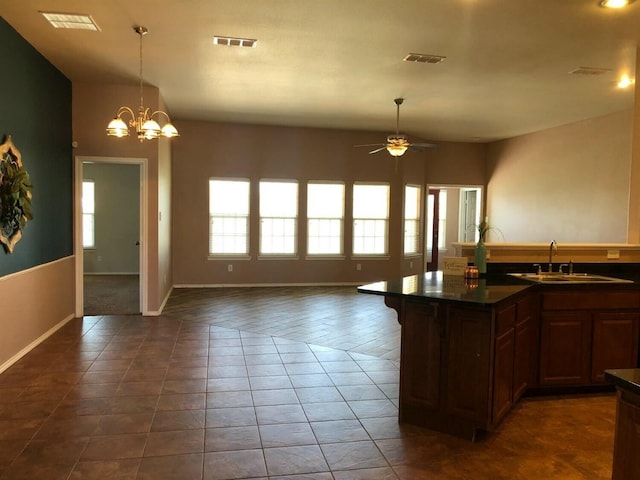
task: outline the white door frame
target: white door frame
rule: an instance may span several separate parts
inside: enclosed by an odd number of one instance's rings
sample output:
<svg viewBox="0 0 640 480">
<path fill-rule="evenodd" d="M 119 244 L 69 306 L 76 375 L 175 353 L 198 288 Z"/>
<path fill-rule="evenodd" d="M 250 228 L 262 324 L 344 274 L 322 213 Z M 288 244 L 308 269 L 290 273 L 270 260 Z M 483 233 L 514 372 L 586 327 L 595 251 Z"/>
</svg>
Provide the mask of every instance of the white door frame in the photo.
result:
<svg viewBox="0 0 640 480">
<path fill-rule="evenodd" d="M 148 229 L 147 211 L 148 207 L 148 194 L 146 186 L 148 185 L 148 158 L 142 158 L 85 156 L 75 156 L 74 204 L 74 240 L 76 300 L 75 305 L 75 314 L 77 318 L 84 316 L 84 293 L 83 282 L 84 270 L 82 206 L 81 202 L 82 194 L 83 166 L 84 162 L 122 164 L 134 164 L 140 166 L 140 184 L 139 188 L 140 204 L 139 234 L 140 238 L 139 264 L 140 278 L 139 283 L 140 293 L 140 308 L 142 315 L 148 315 L 149 311 L 148 304 L 148 291 L 147 287 L 148 275 L 148 249 L 147 245 Z"/>
</svg>

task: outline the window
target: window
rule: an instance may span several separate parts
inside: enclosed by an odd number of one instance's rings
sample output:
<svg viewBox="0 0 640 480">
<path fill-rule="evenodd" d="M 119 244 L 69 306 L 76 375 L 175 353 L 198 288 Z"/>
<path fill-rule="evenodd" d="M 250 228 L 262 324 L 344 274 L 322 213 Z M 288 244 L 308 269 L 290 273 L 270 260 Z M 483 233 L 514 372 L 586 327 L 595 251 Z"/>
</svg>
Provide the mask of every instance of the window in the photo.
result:
<svg viewBox="0 0 640 480">
<path fill-rule="evenodd" d="M 308 240 L 307 251 L 308 255 L 341 255 L 343 251 L 344 191 L 344 185 L 340 183 L 330 183 L 310 182 L 307 186 L 307 211 L 308 227 L 307 236 Z"/>
<path fill-rule="evenodd" d="M 210 231 L 209 254 L 214 255 L 248 255 L 249 251 L 248 240 L 248 235 L 250 184 L 249 180 L 233 180 L 209 179 L 209 203 Z"/>
<path fill-rule="evenodd" d="M 386 255 L 388 251 L 388 244 L 387 240 L 389 207 L 389 200 L 390 188 L 388 184 L 355 184 L 353 188 L 353 255 Z"/>
<path fill-rule="evenodd" d="M 265 180 L 260 182 L 259 194 L 260 206 L 260 254 L 273 254 L 292 255 L 296 253 L 298 201 L 298 184 L 294 181 L 279 181 Z"/>
<path fill-rule="evenodd" d="M 83 180 L 82 187 L 82 198 L 81 202 L 82 206 L 82 218 L 83 224 L 82 228 L 83 242 L 83 248 L 95 248 L 95 182 L 92 180 Z"/>
<path fill-rule="evenodd" d="M 420 187 L 407 185 L 405 188 L 404 226 L 404 254 L 417 254 L 420 250 L 420 232 L 419 228 L 420 224 Z"/>
</svg>

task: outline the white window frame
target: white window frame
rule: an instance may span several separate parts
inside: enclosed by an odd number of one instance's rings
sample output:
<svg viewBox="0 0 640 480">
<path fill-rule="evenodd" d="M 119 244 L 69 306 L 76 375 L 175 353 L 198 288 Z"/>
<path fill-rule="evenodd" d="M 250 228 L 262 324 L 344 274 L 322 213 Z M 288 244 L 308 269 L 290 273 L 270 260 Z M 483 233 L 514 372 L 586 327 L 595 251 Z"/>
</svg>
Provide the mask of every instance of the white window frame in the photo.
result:
<svg viewBox="0 0 640 480">
<path fill-rule="evenodd" d="M 353 221 L 352 256 L 359 257 L 388 258 L 389 253 L 389 222 L 390 200 L 391 191 L 390 184 L 385 182 L 355 182 L 353 185 Z M 366 212 L 367 207 L 371 207 L 372 202 L 363 203 L 357 198 L 358 192 L 362 187 L 373 187 L 382 189 L 386 189 L 385 196 L 385 211 L 383 215 L 376 215 L 375 212 Z M 373 241 L 374 249 L 366 248 L 367 243 L 371 244 Z"/>
<path fill-rule="evenodd" d="M 95 181 L 92 179 L 83 179 L 82 184 L 82 198 L 81 202 L 82 210 L 82 224 L 83 226 L 82 231 L 83 249 L 87 250 L 96 249 L 95 240 Z M 92 184 L 92 198 L 90 199 L 86 198 L 89 192 L 84 189 L 88 184 Z M 90 234 L 90 240 L 88 237 Z"/>
<path fill-rule="evenodd" d="M 250 179 L 242 178 L 229 178 L 215 177 L 209 179 L 209 258 L 249 258 L 249 230 L 251 187 Z M 231 199 L 227 197 L 221 198 L 222 209 L 217 210 L 212 203 L 214 199 L 216 182 L 241 184 L 246 187 L 247 198 L 244 202 L 237 198 Z M 217 250 L 213 246 L 220 241 L 227 245 L 231 243 L 240 248 L 224 248 Z M 221 225 L 220 234 L 217 233 L 216 224 Z"/>
<path fill-rule="evenodd" d="M 405 189 L 404 216 L 404 237 L 403 241 L 404 255 L 409 256 L 419 255 L 421 252 L 421 231 L 420 227 L 421 215 L 421 200 L 422 188 L 418 185 L 406 184 Z M 410 195 L 409 192 L 415 192 L 417 195 Z"/>
<path fill-rule="evenodd" d="M 298 231 L 298 211 L 299 181 L 290 179 L 261 179 L 259 183 L 260 224 L 259 241 L 259 258 L 288 258 L 293 259 L 297 257 Z M 264 212 L 267 204 L 263 200 L 266 193 L 266 189 L 271 188 L 274 184 L 279 184 L 281 188 L 286 184 L 295 185 L 295 199 L 288 205 L 294 209 L 287 211 L 283 211 L 276 215 L 271 212 Z M 280 250 L 270 249 L 268 250 L 265 244 L 267 235 L 274 241 L 280 242 L 284 248 Z M 286 244 L 290 243 L 293 248 L 289 251 L 286 250 Z M 268 231 L 272 232 L 270 235 Z"/>
<path fill-rule="evenodd" d="M 345 195 L 345 186 L 344 182 L 321 181 L 309 181 L 307 184 L 307 258 L 344 258 L 344 227 Z M 314 210 L 314 203 L 311 192 L 315 186 L 319 186 L 340 187 L 339 211 L 330 212 L 338 215 L 318 215 Z M 313 243 L 335 245 L 337 241 L 338 249 L 326 249 L 322 251 L 318 248 L 314 248 Z"/>
</svg>

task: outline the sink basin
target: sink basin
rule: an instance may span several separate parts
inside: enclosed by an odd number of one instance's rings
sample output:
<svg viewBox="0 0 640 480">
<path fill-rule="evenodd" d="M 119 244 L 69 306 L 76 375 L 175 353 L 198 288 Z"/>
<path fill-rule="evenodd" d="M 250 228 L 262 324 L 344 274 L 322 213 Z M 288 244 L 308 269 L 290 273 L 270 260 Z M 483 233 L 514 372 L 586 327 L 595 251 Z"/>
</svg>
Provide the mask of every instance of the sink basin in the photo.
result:
<svg viewBox="0 0 640 480">
<path fill-rule="evenodd" d="M 534 282 L 538 283 L 553 284 L 572 284 L 595 283 L 634 283 L 630 280 L 622 279 L 607 276 L 578 273 L 569 274 L 551 273 L 543 273 L 539 274 L 535 273 L 512 273 L 510 275 Z"/>
</svg>

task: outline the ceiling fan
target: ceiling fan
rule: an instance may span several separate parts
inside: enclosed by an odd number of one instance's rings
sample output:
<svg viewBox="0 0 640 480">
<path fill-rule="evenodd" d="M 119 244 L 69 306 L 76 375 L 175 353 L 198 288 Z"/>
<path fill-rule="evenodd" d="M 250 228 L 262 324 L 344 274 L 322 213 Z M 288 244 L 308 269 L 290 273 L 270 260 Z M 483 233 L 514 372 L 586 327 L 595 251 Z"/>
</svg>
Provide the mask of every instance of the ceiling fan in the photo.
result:
<svg viewBox="0 0 640 480">
<path fill-rule="evenodd" d="M 402 156 L 407 150 L 414 151 L 420 151 L 426 148 L 431 148 L 436 146 L 435 144 L 425 143 L 410 143 L 407 139 L 406 135 L 399 133 L 399 122 L 400 106 L 404 100 L 403 98 L 396 98 L 394 101 L 397 107 L 396 132 L 395 134 L 388 135 L 386 143 L 358 145 L 354 147 L 379 147 L 370 151 L 369 154 L 374 154 L 386 150 L 393 156 L 396 157 Z"/>
</svg>

